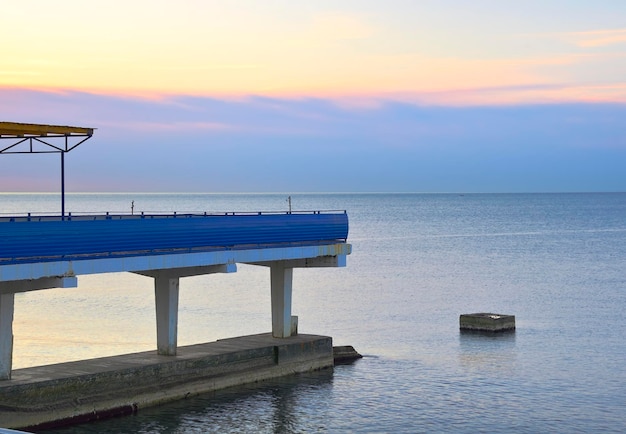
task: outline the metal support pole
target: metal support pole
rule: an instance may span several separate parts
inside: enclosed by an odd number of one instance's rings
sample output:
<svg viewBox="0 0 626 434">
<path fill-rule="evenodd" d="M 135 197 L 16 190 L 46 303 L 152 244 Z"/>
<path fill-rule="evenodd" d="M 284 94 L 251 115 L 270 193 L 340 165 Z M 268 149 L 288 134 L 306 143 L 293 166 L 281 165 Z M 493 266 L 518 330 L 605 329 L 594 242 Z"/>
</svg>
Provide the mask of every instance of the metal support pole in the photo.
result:
<svg viewBox="0 0 626 434">
<path fill-rule="evenodd" d="M 63 150 L 61 153 L 61 210 L 62 220 L 64 220 L 65 210 L 65 192 L 64 171 L 64 157 L 65 153 Z"/>
</svg>

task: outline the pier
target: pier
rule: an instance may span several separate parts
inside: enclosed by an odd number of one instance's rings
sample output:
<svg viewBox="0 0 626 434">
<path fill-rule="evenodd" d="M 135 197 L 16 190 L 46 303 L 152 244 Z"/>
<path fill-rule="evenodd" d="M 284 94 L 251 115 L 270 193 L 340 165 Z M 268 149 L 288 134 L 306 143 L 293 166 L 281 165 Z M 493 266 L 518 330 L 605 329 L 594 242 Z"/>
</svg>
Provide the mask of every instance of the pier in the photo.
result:
<svg viewBox="0 0 626 434">
<path fill-rule="evenodd" d="M 343 267 L 352 248 L 346 241 L 348 230 L 348 218 L 345 212 L 308 212 L 136 215 L 69 215 L 65 217 L 24 215 L 0 218 L 0 374 L 1 406 L 6 409 L 20 401 L 10 397 L 20 395 L 19 388 L 33 389 L 38 384 L 46 390 L 76 380 L 73 375 L 51 383 L 49 378 L 43 382 L 23 381 L 27 372 L 37 372 L 36 368 L 18 370 L 14 377 L 11 367 L 13 340 L 12 324 L 15 293 L 77 286 L 80 275 L 119 272 L 131 272 L 154 279 L 157 340 L 154 355 L 180 359 L 177 341 L 178 305 L 181 277 L 236 272 L 238 263 L 267 267 L 270 273 L 271 311 L 271 339 L 284 339 L 284 346 L 297 337 L 297 317 L 292 315 L 293 269 L 311 267 Z M 280 375 L 333 366 L 331 338 L 317 337 L 328 344 L 322 345 L 322 353 L 312 352 L 313 359 L 294 357 L 299 363 L 281 368 L 281 358 L 272 359 L 277 365 L 270 375 Z M 95 396 L 91 390 L 72 387 L 72 398 L 92 403 L 92 408 L 97 407 L 88 397 Z M 247 372 L 232 371 L 235 376 L 223 384 L 234 384 L 260 378 Z M 281 346 L 264 340 L 257 350 L 272 353 Z M 178 376 L 181 384 L 192 383 L 197 374 Z M 84 407 L 73 406 L 60 414 L 65 418 Z M 13 412 L 4 410 L 0 415 L 0 423 Z M 166 384 L 162 377 L 154 377 L 155 384 Z M 34 394 L 49 399 L 51 392 Z M 178 394 L 161 392 L 173 399 Z M 152 361 L 145 369 L 154 369 Z M 119 391 L 123 395 L 126 388 L 120 386 Z M 41 404 L 40 408 L 50 408 L 49 404 Z M 90 385 L 90 380 L 76 383 Z M 79 368 L 79 377 L 86 374 Z"/>
<path fill-rule="evenodd" d="M 297 334 L 297 317 L 292 314 L 293 268 L 344 267 L 352 246 L 347 243 L 348 217 L 346 211 L 226 212 L 221 213 L 115 214 L 66 213 L 64 203 L 60 215 L 27 213 L 0 217 L 0 397 L 0 426 L 19 428 L 38 425 L 57 420 L 80 420 L 98 412 L 105 414 L 119 408 L 135 408 L 219 388 L 333 365 L 332 338 Z M 131 272 L 153 279 L 154 285 L 157 339 L 154 352 L 16 370 L 12 370 L 14 297 L 16 293 L 78 286 L 80 275 Z M 236 272 L 238 263 L 266 267 L 270 273 L 271 315 L 270 333 L 180 348 L 177 343 L 178 305 L 181 277 Z M 77 131 L 83 138 L 85 131 L 62 127 L 48 131 L 44 126 L 29 126 L 29 130 L 3 130 L 0 122 L 0 138 L 15 138 L 20 146 L 26 138 L 54 136 L 66 139 Z"/>
</svg>

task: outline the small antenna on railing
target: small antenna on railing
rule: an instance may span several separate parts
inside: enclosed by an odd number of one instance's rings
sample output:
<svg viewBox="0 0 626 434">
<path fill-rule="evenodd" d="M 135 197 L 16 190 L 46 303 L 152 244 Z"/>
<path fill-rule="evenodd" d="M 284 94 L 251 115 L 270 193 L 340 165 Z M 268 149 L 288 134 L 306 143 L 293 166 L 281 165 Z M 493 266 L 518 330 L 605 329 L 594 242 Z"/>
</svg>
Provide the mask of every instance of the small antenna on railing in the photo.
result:
<svg viewBox="0 0 626 434">
<path fill-rule="evenodd" d="M 292 205 L 291 196 L 288 196 L 287 200 L 289 208 L 289 212 L 291 215 L 292 209 Z"/>
</svg>

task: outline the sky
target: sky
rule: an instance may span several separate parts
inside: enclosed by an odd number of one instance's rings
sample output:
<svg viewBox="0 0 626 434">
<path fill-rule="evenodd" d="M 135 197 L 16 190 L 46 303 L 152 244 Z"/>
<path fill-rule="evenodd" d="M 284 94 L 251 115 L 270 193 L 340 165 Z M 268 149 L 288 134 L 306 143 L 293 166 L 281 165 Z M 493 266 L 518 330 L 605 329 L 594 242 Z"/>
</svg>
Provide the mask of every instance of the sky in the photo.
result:
<svg viewBox="0 0 626 434">
<path fill-rule="evenodd" d="M 95 136 L 66 155 L 66 191 L 264 192 L 527 192 L 626 191 L 626 2 L 619 0 L 528 0 L 524 1 L 482 0 L 290 1 L 132 0 L 85 1 L 7 0 L 1 6 L 0 43 L 0 121 L 95 127 Z M 0 155 L 0 191 L 60 191 L 59 155 Z"/>
</svg>

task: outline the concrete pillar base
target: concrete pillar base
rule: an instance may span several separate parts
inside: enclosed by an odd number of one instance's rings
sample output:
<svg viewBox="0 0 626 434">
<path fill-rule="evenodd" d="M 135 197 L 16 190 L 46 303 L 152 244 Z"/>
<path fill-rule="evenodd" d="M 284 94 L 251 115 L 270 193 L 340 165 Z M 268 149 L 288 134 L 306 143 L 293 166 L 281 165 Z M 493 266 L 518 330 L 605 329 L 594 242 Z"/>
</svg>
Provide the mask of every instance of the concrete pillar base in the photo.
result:
<svg viewBox="0 0 626 434">
<path fill-rule="evenodd" d="M 286 338 L 292 335 L 292 314 L 291 316 L 293 268 L 287 267 L 281 262 L 271 263 L 270 269 L 271 277 L 271 300 L 272 322 L 272 336 L 278 338 Z"/>
<path fill-rule="evenodd" d="M 156 311 L 157 333 L 157 350 L 158 354 L 172 356 L 176 355 L 177 349 L 177 332 L 178 312 L 179 290 L 179 277 L 155 277 L 155 297 Z"/>
<path fill-rule="evenodd" d="M 0 380 L 8 380 L 11 378 L 12 362 L 13 340 L 12 326 L 14 313 L 14 293 L 10 293 L 6 294 L 0 294 Z"/>
</svg>

